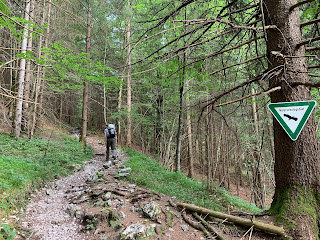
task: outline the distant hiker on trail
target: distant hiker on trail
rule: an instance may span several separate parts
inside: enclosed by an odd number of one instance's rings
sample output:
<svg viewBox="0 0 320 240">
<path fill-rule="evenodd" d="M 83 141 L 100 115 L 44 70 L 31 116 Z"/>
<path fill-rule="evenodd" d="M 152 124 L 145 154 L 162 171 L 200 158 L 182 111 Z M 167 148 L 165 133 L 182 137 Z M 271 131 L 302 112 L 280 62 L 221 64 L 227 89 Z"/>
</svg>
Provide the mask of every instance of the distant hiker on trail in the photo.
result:
<svg viewBox="0 0 320 240">
<path fill-rule="evenodd" d="M 116 158 L 116 149 L 117 135 L 114 124 L 108 124 L 107 128 L 104 131 L 104 142 L 106 146 L 106 161 L 110 161 L 109 157 L 110 155 L 110 148 L 111 146 L 112 154 L 112 159 L 115 160 Z"/>
</svg>

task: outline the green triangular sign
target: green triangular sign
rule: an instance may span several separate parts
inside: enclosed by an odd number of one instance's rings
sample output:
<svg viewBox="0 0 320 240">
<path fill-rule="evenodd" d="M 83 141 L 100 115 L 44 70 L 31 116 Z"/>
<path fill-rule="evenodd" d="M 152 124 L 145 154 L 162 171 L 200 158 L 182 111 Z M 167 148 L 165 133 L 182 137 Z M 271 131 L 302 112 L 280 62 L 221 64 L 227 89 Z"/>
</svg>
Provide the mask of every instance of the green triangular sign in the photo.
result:
<svg viewBox="0 0 320 240">
<path fill-rule="evenodd" d="M 314 108 L 316 104 L 316 101 L 301 101 L 297 102 L 286 102 L 272 103 L 268 104 L 268 108 L 276 119 L 286 132 L 293 141 L 297 139 Z"/>
</svg>

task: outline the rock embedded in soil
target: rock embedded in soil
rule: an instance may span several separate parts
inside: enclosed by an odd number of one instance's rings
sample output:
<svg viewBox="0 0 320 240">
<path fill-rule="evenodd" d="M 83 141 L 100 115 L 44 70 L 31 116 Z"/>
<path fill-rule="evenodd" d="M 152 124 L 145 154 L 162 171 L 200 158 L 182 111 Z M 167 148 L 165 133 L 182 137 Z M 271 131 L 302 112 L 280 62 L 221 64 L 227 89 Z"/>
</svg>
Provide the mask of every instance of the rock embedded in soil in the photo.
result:
<svg viewBox="0 0 320 240">
<path fill-rule="evenodd" d="M 146 238 L 147 236 L 147 228 L 143 225 L 139 223 L 137 223 L 129 226 L 121 233 L 120 238 L 122 240 L 133 240 L 141 238 Z"/>
<path fill-rule="evenodd" d="M 153 201 L 149 203 L 142 207 L 143 213 L 150 218 L 150 219 L 156 221 L 158 217 L 161 212 L 161 207 L 155 202 Z"/>
</svg>

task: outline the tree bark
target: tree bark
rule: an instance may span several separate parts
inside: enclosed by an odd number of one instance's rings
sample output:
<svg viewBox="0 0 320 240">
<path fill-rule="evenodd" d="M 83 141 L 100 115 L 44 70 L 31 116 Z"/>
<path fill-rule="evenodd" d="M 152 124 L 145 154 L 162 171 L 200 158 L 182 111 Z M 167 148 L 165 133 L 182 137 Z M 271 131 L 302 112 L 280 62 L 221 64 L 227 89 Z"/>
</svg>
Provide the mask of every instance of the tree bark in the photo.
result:
<svg viewBox="0 0 320 240">
<path fill-rule="evenodd" d="M 31 61 L 29 58 L 26 63 L 25 85 L 24 90 L 24 100 L 23 105 L 24 127 L 25 131 L 29 136 L 30 130 L 30 124 L 29 101 L 30 95 L 31 75 Z M 33 32 L 29 32 L 29 37 L 27 43 L 27 51 L 32 51 L 33 38 L 32 37 L 32 33 Z M 29 15 L 31 19 L 32 21 L 34 17 L 34 0 L 30 0 L 30 13 Z M 31 30 L 32 31 L 32 27 Z"/>
<path fill-rule="evenodd" d="M 89 98 L 89 91 L 90 86 L 88 81 L 86 79 L 83 84 L 84 86 L 83 95 L 83 99 L 82 118 L 82 125 L 80 138 L 79 140 L 85 144 L 86 144 L 86 139 L 88 122 L 88 118 Z M 87 55 L 86 58 L 89 59 L 90 59 L 90 55 L 89 55 L 91 47 L 91 20 L 90 22 L 91 16 L 91 12 L 90 7 L 89 7 L 87 19 L 87 28 L 86 47 L 86 51 Z"/>
<path fill-rule="evenodd" d="M 186 116 L 187 120 L 186 126 L 187 124 L 188 138 L 188 150 L 189 154 L 188 171 L 188 176 L 191 178 L 193 178 L 194 174 L 194 159 L 193 142 L 193 138 L 194 140 L 192 129 L 192 122 L 190 114 L 190 110 L 187 110 Z M 189 95 L 188 93 L 187 95 L 187 99 L 188 103 L 190 102 Z M 186 82 L 186 87 L 188 90 L 188 79 Z"/>
<path fill-rule="evenodd" d="M 41 107 L 42 99 L 41 89 L 42 87 L 42 78 L 44 78 L 45 74 L 42 67 L 38 64 L 37 71 L 35 91 L 35 97 L 34 102 L 35 102 L 32 113 L 32 122 L 30 132 L 30 138 L 34 138 L 33 137 L 35 130 L 37 121 L 39 121 L 39 117 L 37 119 L 37 115 L 39 116 L 38 109 L 42 108 Z M 48 1 L 48 9 L 45 8 L 46 4 L 46 0 L 44 0 L 43 3 L 43 12 L 42 16 L 41 25 L 44 25 L 45 21 L 45 15 L 47 9 L 47 26 L 48 25 L 50 25 L 51 15 L 51 0 Z M 38 54 L 38 58 L 40 58 L 42 54 L 43 35 L 40 35 L 39 38 Z M 45 47 L 48 47 L 48 40 L 50 32 L 50 27 L 48 27 L 46 33 L 47 38 L 45 40 Z"/>
<path fill-rule="evenodd" d="M 14 130 L 15 138 L 19 138 L 21 133 L 22 112 L 22 108 L 23 102 L 22 103 L 24 91 L 25 78 L 26 68 L 26 59 L 22 58 L 20 62 L 20 69 L 18 81 L 18 90 L 16 106 L 14 122 Z M 24 29 L 23 33 L 23 37 L 21 49 L 21 53 L 26 53 L 28 40 L 28 35 L 29 31 L 28 28 L 29 24 L 26 24 L 26 26 Z M 29 20 L 30 8 L 30 0 L 26 1 L 25 14 L 25 20 L 27 21 Z"/>
<path fill-rule="evenodd" d="M 276 188 L 271 210 L 280 215 L 284 218 L 288 218 L 297 224 L 293 233 L 295 239 L 304 239 L 306 233 L 314 233 L 318 232 L 318 222 L 319 218 L 318 214 L 310 214 L 311 211 L 319 212 L 316 209 L 319 200 L 311 201 L 313 199 L 318 199 L 319 194 L 320 172 L 319 152 L 318 148 L 314 116 L 312 115 L 307 122 L 299 137 L 296 141 L 292 141 L 274 118 L 273 122 L 274 130 L 275 162 L 274 170 L 275 174 Z M 269 65 L 269 69 L 281 66 L 283 71 L 269 80 L 269 87 L 281 86 L 281 91 L 271 93 L 271 100 L 273 103 L 278 102 L 301 101 L 310 100 L 311 96 L 309 88 L 303 85 L 297 86 L 290 86 L 296 82 L 309 82 L 309 77 L 307 71 L 307 66 L 305 56 L 305 46 L 301 46 L 297 47 L 302 40 L 302 33 L 300 27 L 299 9 L 297 8 L 290 12 L 290 7 L 295 6 L 298 2 L 295 0 L 267 0 L 264 13 L 266 13 L 265 20 L 266 24 L 274 24 L 278 28 L 266 30 L 267 44 L 267 53 Z M 296 56 L 292 58 L 283 58 L 272 54 L 272 50 L 278 52 L 285 56 Z M 315 234 L 309 239 L 316 239 Z M 306 210 L 306 205 L 309 201 L 308 210 Z"/>
<path fill-rule="evenodd" d="M 132 141 L 131 137 L 132 133 L 131 134 L 132 128 L 132 121 L 131 116 L 132 104 L 131 79 L 131 38 L 131 25 L 130 18 L 127 18 L 126 34 L 127 44 L 127 109 L 128 113 L 127 120 L 127 146 L 130 147 L 131 147 Z M 133 8 L 132 7 L 130 1 L 128 1 L 129 9 Z"/>
</svg>

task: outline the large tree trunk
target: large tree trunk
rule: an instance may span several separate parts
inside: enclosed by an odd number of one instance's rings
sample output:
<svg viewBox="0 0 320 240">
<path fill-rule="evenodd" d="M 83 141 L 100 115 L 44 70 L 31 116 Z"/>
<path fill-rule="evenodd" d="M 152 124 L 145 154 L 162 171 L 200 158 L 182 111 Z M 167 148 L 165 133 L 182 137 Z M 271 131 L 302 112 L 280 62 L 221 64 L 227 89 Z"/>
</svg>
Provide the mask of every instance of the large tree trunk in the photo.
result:
<svg viewBox="0 0 320 240">
<path fill-rule="evenodd" d="M 19 138 L 21 133 L 22 112 L 23 97 L 25 80 L 26 64 L 26 59 L 22 58 L 20 62 L 20 69 L 18 81 L 18 92 L 16 106 L 14 124 L 14 130 L 15 138 Z M 22 48 L 21 53 L 26 53 L 28 38 L 28 28 L 29 24 L 27 24 L 24 30 L 23 35 L 22 45 L 21 50 Z M 29 20 L 30 6 L 30 1 L 26 1 L 25 14 L 25 20 L 27 21 Z"/>
<path fill-rule="evenodd" d="M 299 137 L 296 141 L 292 141 L 275 119 L 274 122 L 275 172 L 276 188 L 271 210 L 278 214 L 283 218 L 290 218 L 295 224 L 293 235 L 295 240 L 302 239 L 316 239 L 315 233 L 318 233 L 318 217 L 317 205 L 319 200 L 320 166 L 315 124 L 314 117 L 311 116 L 304 127 Z M 310 89 L 302 85 L 294 87 L 290 85 L 296 81 L 305 82 L 309 81 L 305 58 L 305 46 L 297 47 L 297 45 L 302 39 L 300 27 L 299 9 L 297 8 L 290 12 L 289 8 L 298 2 L 295 0 L 267 0 L 264 12 L 266 14 L 266 25 L 276 25 L 277 29 L 271 29 L 267 30 L 267 54 L 269 61 L 269 70 L 277 68 L 279 71 L 269 82 L 270 87 L 281 86 L 281 91 L 271 93 L 271 102 L 281 102 L 311 100 Z M 274 54 L 273 50 L 281 54 Z"/>
</svg>

